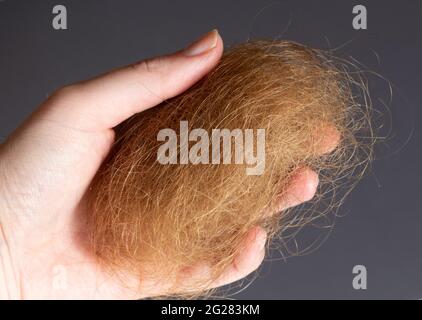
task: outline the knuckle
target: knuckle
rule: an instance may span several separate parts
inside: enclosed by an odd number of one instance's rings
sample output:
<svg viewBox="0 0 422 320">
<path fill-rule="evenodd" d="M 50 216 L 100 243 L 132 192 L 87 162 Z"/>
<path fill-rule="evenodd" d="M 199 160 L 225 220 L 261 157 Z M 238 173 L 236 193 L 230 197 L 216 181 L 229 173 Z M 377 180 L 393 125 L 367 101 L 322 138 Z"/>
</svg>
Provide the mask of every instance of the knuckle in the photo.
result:
<svg viewBox="0 0 422 320">
<path fill-rule="evenodd" d="M 80 86 L 77 84 L 71 84 L 73 85 L 68 85 L 61 88 L 60 88 L 53 93 L 50 98 L 51 99 L 55 101 L 62 101 L 74 99 L 74 98 L 80 91 Z"/>
<path fill-rule="evenodd" d="M 160 57 L 156 57 L 158 58 L 147 59 L 137 63 L 133 64 L 132 67 L 136 72 L 141 73 L 161 73 L 165 66 L 165 60 Z"/>
</svg>

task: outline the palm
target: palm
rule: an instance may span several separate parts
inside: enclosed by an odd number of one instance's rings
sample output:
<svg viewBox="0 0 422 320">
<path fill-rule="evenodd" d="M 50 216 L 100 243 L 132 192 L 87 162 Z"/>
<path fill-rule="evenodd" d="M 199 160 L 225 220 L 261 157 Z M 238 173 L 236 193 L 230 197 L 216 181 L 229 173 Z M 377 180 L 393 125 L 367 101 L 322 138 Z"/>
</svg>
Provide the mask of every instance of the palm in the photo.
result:
<svg viewBox="0 0 422 320">
<path fill-rule="evenodd" d="M 8 193 L 19 190 L 20 198 L 15 198 L 14 202 L 19 204 L 20 214 L 16 223 L 20 226 L 19 233 L 15 238 L 16 245 L 25 250 L 20 250 L 16 259 L 19 263 L 22 275 L 22 294 L 29 299 L 34 292 L 37 297 L 82 297 L 93 298 L 127 296 L 127 292 L 119 292 L 120 286 L 99 268 L 94 257 L 88 248 L 87 238 L 83 228 L 87 207 L 82 199 L 89 183 L 107 152 L 111 142 L 112 134 L 95 134 L 68 127 L 45 118 L 37 122 L 37 126 L 31 130 L 31 138 L 17 145 L 23 150 L 30 146 L 39 145 L 36 149 L 31 146 L 32 156 L 23 158 L 18 162 L 8 163 L 7 152 L 3 158 L 8 168 Z M 36 198 L 28 202 L 27 195 Z M 8 143 L 13 143 L 13 136 Z M 63 150 L 68 150 L 64 155 Z M 52 137 L 51 132 L 56 133 Z"/>
</svg>

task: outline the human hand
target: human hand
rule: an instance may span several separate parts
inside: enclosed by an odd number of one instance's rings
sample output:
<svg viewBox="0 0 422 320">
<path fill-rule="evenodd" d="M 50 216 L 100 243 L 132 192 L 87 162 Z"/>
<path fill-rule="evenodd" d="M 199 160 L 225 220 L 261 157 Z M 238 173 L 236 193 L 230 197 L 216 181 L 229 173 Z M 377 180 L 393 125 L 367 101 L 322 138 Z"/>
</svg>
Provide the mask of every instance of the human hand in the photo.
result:
<svg viewBox="0 0 422 320">
<path fill-rule="evenodd" d="M 87 243 L 85 220 L 87 210 L 86 195 L 91 182 L 114 141 L 114 127 L 134 114 L 155 106 L 164 100 L 179 94 L 191 86 L 213 68 L 221 57 L 223 46 L 222 40 L 216 31 L 212 31 L 188 48 L 171 55 L 143 61 L 84 82 L 65 87 L 57 91 L 35 111 L 33 115 L 2 144 L 0 148 L 0 267 L 0 298 L 105 299 L 153 297 L 160 294 L 168 284 L 155 282 L 153 275 L 141 282 L 128 274 L 124 280 L 103 270 L 96 260 Z M 264 259 L 266 235 L 263 229 L 256 227 L 249 232 L 235 260 L 222 277 L 213 283 L 214 288 L 241 279 L 256 269 Z M 280 209 L 285 209 L 311 199 L 315 193 L 318 182 L 317 174 L 307 167 L 296 171 L 287 196 L 280 200 Z M 184 283 L 205 276 L 201 266 L 182 271 L 178 278 Z M 332 139 L 327 144 L 333 145 L 336 141 Z"/>
</svg>

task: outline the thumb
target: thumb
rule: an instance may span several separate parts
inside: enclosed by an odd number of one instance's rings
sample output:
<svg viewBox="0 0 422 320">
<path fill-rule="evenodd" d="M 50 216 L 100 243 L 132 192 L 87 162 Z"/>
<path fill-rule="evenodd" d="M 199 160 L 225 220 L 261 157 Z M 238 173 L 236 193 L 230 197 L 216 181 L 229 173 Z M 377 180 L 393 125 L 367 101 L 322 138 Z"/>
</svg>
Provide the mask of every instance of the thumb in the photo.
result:
<svg viewBox="0 0 422 320">
<path fill-rule="evenodd" d="M 113 140 L 113 127 L 133 115 L 157 104 L 182 92 L 195 83 L 216 65 L 223 51 L 222 40 L 216 31 L 211 31 L 187 48 L 172 55 L 146 60 L 111 72 L 93 79 L 66 87 L 57 91 L 0 147 L 0 192 L 10 196 L 10 203 L 24 203 L 17 211 L 24 211 L 32 216 L 37 212 L 54 216 L 58 212 L 70 212 L 82 197 L 108 151 Z"/>
<path fill-rule="evenodd" d="M 70 126 L 89 131 L 93 131 L 112 128 L 135 113 L 140 112 L 155 105 L 184 91 L 201 78 L 214 67 L 221 55 L 223 47 L 221 38 L 216 30 L 212 30 L 185 49 L 171 55 L 145 60 L 87 81 L 66 87 L 58 91 L 40 110 L 40 115 L 54 121 L 64 122 Z"/>
</svg>

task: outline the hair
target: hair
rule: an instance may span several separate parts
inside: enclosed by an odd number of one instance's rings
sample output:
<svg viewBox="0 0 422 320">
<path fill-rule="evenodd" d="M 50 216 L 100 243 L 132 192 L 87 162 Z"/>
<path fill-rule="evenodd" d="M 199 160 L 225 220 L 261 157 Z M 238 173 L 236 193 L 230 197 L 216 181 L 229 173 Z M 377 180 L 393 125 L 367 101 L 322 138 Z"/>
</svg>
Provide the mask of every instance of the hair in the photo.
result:
<svg viewBox="0 0 422 320">
<path fill-rule="evenodd" d="M 194 295 L 204 293 L 212 281 L 218 278 L 233 261 L 248 231 L 257 225 L 265 228 L 270 238 L 289 228 L 296 228 L 316 217 L 308 212 L 305 216 L 296 210 L 279 211 L 277 200 L 285 194 L 297 168 L 309 166 L 319 174 L 318 195 L 314 198 L 328 210 L 343 200 L 337 194 L 346 194 L 365 170 L 371 158 L 373 141 L 366 87 L 353 66 L 322 51 L 289 41 L 251 41 L 233 47 L 226 52 L 217 66 L 205 77 L 184 93 L 144 112 L 135 115 L 116 128 L 116 140 L 109 155 L 92 183 L 90 195 L 92 209 L 89 220 L 90 238 L 95 254 L 103 265 L 116 272 L 124 270 L 138 276 L 141 280 L 148 275 L 163 279 L 174 277 L 179 271 L 201 263 L 212 265 L 210 280 L 200 280 L 189 288 L 176 283 L 164 295 Z M 188 121 L 189 129 L 202 128 L 210 134 L 214 128 L 241 129 L 265 129 L 265 169 L 262 175 L 246 175 L 247 164 L 161 164 L 157 159 L 157 152 L 163 142 L 157 141 L 157 133 L 165 127 L 178 131 L 181 119 Z M 337 148 L 322 156 L 319 151 L 327 135 L 335 130 L 340 138 Z M 340 188 L 347 192 L 336 192 Z"/>
</svg>

